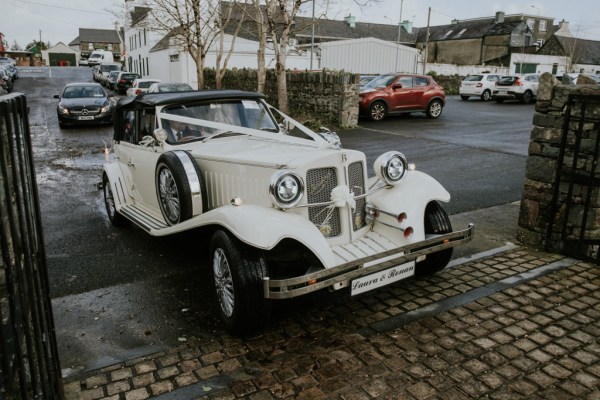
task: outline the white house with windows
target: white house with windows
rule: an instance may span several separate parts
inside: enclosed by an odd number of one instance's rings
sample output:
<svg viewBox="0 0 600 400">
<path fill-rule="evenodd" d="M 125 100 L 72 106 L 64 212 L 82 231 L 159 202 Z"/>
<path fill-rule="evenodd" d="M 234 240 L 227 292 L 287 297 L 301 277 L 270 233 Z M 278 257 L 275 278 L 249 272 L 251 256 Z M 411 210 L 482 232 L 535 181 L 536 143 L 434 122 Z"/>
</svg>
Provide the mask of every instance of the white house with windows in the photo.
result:
<svg viewBox="0 0 600 400">
<path fill-rule="evenodd" d="M 186 82 L 196 89 L 198 86 L 196 70 L 196 64 L 190 55 L 178 46 L 174 38 L 175 29 L 166 35 L 161 35 L 146 28 L 144 20 L 150 16 L 148 7 L 133 6 L 133 9 L 128 12 L 129 20 L 125 29 L 125 43 L 127 47 L 127 56 L 126 67 L 129 71 L 138 73 L 145 78 L 155 78 L 165 82 Z M 257 53 L 259 46 L 257 41 L 239 36 L 235 39 L 234 51 L 228 62 L 227 68 L 257 68 Z M 290 46 L 286 62 L 286 68 L 304 70 L 310 68 L 310 52 Z M 215 68 L 218 51 L 218 39 L 215 39 L 206 56 L 204 67 L 209 68 Z M 272 45 L 268 43 L 266 51 L 266 68 L 275 68 L 275 54 Z M 226 34 L 224 38 L 224 48 L 227 52 L 234 38 L 232 35 Z"/>
</svg>

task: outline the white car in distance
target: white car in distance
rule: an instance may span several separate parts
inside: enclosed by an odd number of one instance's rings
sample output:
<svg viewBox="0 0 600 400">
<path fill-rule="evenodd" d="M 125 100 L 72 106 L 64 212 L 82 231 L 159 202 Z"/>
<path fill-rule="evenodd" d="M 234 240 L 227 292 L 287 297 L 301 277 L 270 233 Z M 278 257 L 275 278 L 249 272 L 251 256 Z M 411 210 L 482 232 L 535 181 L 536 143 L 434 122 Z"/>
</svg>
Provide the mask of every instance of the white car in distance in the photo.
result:
<svg viewBox="0 0 600 400">
<path fill-rule="evenodd" d="M 143 78 L 139 78 L 134 80 L 131 87 L 127 89 L 126 94 L 128 96 L 136 96 L 143 93 L 146 93 L 152 84 L 161 82 L 160 80 L 156 79 Z"/>
</svg>

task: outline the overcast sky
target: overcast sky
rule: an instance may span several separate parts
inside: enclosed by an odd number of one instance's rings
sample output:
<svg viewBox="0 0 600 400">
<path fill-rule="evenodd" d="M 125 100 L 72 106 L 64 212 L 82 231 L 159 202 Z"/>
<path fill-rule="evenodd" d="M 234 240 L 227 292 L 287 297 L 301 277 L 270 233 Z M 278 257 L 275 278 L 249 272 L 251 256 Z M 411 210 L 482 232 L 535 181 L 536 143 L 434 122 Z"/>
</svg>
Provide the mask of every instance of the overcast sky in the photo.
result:
<svg viewBox="0 0 600 400">
<path fill-rule="evenodd" d="M 449 24 L 452 19 L 464 19 L 493 16 L 497 10 L 509 14 L 524 14 L 553 17 L 555 26 L 561 20 L 569 21 L 573 36 L 600 41 L 600 0 L 573 0 L 569 2 L 562 0 L 509 1 L 465 0 L 370 0 L 374 3 L 367 7 L 360 7 L 355 3 L 363 3 L 367 0 L 331 0 L 329 18 L 340 19 L 350 14 L 356 17 L 357 22 L 371 22 L 393 24 L 398 24 L 402 4 L 402 20 L 413 21 L 413 27 L 423 27 L 427 25 L 428 8 L 431 7 L 431 25 L 440 25 Z M 0 28 L 10 46 L 16 41 L 22 47 L 34 40 L 50 41 L 53 45 L 60 41 L 67 44 L 77 37 L 79 28 L 113 29 L 117 19 L 113 14 L 118 12 L 123 0 L 3 0 Z M 311 11 L 309 6 L 304 15 L 308 15 Z"/>
</svg>

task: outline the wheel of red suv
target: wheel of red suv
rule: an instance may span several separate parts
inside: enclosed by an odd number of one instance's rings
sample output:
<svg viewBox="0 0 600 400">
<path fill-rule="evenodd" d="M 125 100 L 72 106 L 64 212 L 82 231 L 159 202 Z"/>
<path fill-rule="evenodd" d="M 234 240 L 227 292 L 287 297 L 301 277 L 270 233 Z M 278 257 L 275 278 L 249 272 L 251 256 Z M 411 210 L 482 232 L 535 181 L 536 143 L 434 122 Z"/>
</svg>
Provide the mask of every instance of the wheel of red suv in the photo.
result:
<svg viewBox="0 0 600 400">
<path fill-rule="evenodd" d="M 373 121 L 381 121 L 385 116 L 387 112 L 387 107 L 385 103 L 381 101 L 374 101 L 369 108 L 368 117 Z"/>
<path fill-rule="evenodd" d="M 160 156 L 156 168 L 155 181 L 159 205 L 163 216 L 169 225 L 174 225 L 184 221 L 192 217 L 194 212 L 192 198 L 192 192 L 189 180 L 184 163 L 190 162 L 193 166 L 196 174 L 192 179 L 197 179 L 199 183 L 202 197 L 202 205 L 206 204 L 206 190 L 204 186 L 200 169 L 189 153 L 182 151 L 176 152 L 166 152 Z"/>
<path fill-rule="evenodd" d="M 446 212 L 438 202 L 432 201 L 427 206 L 425 211 L 424 224 L 426 235 L 451 233 L 452 229 L 450 220 Z M 445 268 L 450 261 L 453 253 L 453 248 L 449 248 L 432 254 L 428 254 L 425 260 L 416 264 L 415 273 L 416 276 L 427 276 L 435 273 Z"/>
<path fill-rule="evenodd" d="M 271 305 L 270 300 L 263 297 L 263 278 L 268 276 L 266 262 L 262 253 L 242 243 L 230 234 L 222 230 L 217 230 L 211 240 L 210 253 L 212 257 L 213 281 L 214 292 L 217 302 L 217 312 L 229 331 L 238 335 L 246 335 L 257 331 L 265 327 L 269 320 Z"/>
<path fill-rule="evenodd" d="M 531 91 L 527 90 L 523 95 L 521 101 L 523 104 L 527 104 L 531 103 L 533 96 Z"/>
<path fill-rule="evenodd" d="M 491 93 L 489 90 L 484 90 L 484 91 L 481 96 L 481 100 L 484 101 L 488 101 L 492 98 Z"/>
<path fill-rule="evenodd" d="M 427 108 L 426 113 L 427 117 L 432 118 L 437 118 L 441 115 L 443 106 L 441 101 L 438 99 L 433 99 L 429 104 Z"/>
<path fill-rule="evenodd" d="M 116 209 L 112 190 L 107 175 L 103 173 L 102 183 L 105 205 L 108 217 L 111 223 L 115 226 L 119 227 L 123 226 L 127 224 L 127 219 L 120 214 Z"/>
</svg>

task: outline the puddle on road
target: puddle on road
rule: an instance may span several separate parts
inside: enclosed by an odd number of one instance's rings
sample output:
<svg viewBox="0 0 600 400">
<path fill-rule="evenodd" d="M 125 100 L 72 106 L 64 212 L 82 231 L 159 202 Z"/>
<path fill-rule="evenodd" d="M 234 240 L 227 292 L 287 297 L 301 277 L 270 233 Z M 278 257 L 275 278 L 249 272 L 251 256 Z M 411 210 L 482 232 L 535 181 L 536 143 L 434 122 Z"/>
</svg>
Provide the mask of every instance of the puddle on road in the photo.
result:
<svg viewBox="0 0 600 400">
<path fill-rule="evenodd" d="M 86 170 L 100 170 L 106 161 L 105 154 L 104 152 L 96 152 L 94 153 L 85 154 L 81 156 L 60 158 L 54 160 L 50 163 L 54 166 L 71 169 Z M 109 161 L 113 161 L 113 156 L 111 153 Z"/>
</svg>

